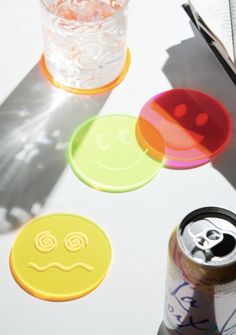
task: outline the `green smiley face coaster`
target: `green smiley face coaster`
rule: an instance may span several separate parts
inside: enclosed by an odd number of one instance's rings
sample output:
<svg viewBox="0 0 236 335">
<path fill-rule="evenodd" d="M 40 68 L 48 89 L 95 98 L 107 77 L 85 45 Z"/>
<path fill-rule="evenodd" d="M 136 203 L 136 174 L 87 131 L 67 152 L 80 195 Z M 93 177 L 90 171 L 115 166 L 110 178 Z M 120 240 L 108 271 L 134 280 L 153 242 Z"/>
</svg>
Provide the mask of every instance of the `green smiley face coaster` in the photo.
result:
<svg viewBox="0 0 236 335">
<path fill-rule="evenodd" d="M 136 125 L 137 119 L 131 116 L 114 115 L 110 116 L 103 116 L 90 119 L 80 126 L 72 137 L 69 149 L 69 163 L 76 176 L 80 178 L 83 182 L 96 189 L 108 192 L 125 192 L 134 190 L 143 186 L 156 176 L 162 165 L 162 163 L 156 161 L 147 155 L 147 150 L 140 147 L 136 139 Z"/>
</svg>

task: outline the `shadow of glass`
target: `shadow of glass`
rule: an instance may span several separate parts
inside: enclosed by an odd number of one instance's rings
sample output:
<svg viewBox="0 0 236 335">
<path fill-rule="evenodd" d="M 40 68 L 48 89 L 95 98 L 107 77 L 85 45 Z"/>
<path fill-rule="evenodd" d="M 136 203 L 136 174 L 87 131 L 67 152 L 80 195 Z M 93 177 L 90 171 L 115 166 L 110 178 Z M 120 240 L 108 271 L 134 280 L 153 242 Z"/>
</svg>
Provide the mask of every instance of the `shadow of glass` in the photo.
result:
<svg viewBox="0 0 236 335">
<path fill-rule="evenodd" d="M 233 125 L 233 128 L 236 128 L 236 115 L 235 111 L 236 101 L 235 86 L 228 76 L 192 22 L 191 26 L 195 36 L 189 39 L 181 41 L 181 43 L 172 47 L 167 50 L 169 56 L 163 68 L 163 71 L 173 88 L 180 87 L 186 87 L 196 89 L 205 92 L 214 97 L 224 105 L 230 112 Z M 234 136 L 226 149 L 218 157 L 213 159 L 211 162 L 216 169 L 236 188 L 236 154 L 236 136 Z"/>
<path fill-rule="evenodd" d="M 74 130 L 85 120 L 98 114 L 109 97 L 109 93 L 97 96 L 84 96 L 74 95 L 53 87 L 42 74 L 38 63 L 0 107 L 0 230 L 0 234 L 8 232 L 22 224 L 39 213 L 49 194 L 60 177 L 67 164 L 67 156 L 66 151 L 68 142 Z"/>
</svg>

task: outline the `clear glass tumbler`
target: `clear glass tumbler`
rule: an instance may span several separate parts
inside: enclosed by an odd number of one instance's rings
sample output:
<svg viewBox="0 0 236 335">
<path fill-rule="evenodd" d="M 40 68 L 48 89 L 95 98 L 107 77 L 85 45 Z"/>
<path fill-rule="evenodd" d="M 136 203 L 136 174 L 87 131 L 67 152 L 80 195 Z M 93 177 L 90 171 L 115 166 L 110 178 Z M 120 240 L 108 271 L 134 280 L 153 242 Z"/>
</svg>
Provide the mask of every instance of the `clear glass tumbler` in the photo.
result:
<svg viewBox="0 0 236 335">
<path fill-rule="evenodd" d="M 126 64 L 127 54 L 127 30 L 128 0 L 41 0 L 44 47 L 44 59 L 47 70 L 54 82 L 63 86 L 75 89 L 84 90 L 92 90 L 107 85 L 117 79 L 121 74 Z"/>
</svg>

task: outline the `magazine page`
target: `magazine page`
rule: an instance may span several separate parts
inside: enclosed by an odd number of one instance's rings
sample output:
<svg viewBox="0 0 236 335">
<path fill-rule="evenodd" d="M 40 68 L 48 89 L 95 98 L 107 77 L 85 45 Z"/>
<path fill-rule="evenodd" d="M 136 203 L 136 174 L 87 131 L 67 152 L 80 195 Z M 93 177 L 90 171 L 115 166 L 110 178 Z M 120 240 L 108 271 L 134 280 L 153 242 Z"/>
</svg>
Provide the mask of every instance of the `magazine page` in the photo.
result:
<svg viewBox="0 0 236 335">
<path fill-rule="evenodd" d="M 225 48 L 230 58 L 234 62 L 235 60 L 235 46 L 236 42 L 234 30 L 236 34 L 236 0 L 189 0 L 190 4 L 196 11 L 205 23 L 209 29 Z M 233 28 L 235 25 L 235 31 Z"/>
</svg>

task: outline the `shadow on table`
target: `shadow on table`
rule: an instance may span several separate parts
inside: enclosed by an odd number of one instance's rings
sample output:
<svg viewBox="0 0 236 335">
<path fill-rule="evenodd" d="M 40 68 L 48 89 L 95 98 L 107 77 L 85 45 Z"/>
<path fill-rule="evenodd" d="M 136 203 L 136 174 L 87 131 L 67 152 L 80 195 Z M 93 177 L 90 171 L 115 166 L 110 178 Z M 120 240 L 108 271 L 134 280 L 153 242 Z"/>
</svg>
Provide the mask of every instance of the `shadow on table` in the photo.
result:
<svg viewBox="0 0 236 335">
<path fill-rule="evenodd" d="M 109 93 L 97 96 L 77 96 L 58 89 L 51 85 L 42 75 L 38 63 L 0 107 L 0 234 L 10 231 L 39 213 L 49 194 L 60 177 L 67 164 L 66 151 L 69 138 L 77 126 L 88 118 L 98 114 L 107 100 Z"/>
<path fill-rule="evenodd" d="M 163 322 L 162 322 L 159 328 L 157 335 L 168 335 L 168 333 L 165 327 Z"/>
<path fill-rule="evenodd" d="M 231 114 L 234 129 L 236 129 L 236 91 L 235 86 L 226 73 L 202 37 L 193 24 L 191 24 L 195 37 L 181 41 L 181 43 L 172 47 L 167 50 L 169 57 L 163 68 L 163 72 L 167 77 L 173 88 L 180 87 L 187 87 L 197 89 L 205 92 L 211 95 L 224 104 Z M 236 189 L 236 136 L 234 135 L 228 148 L 218 157 L 212 160 L 213 165 Z"/>
</svg>

